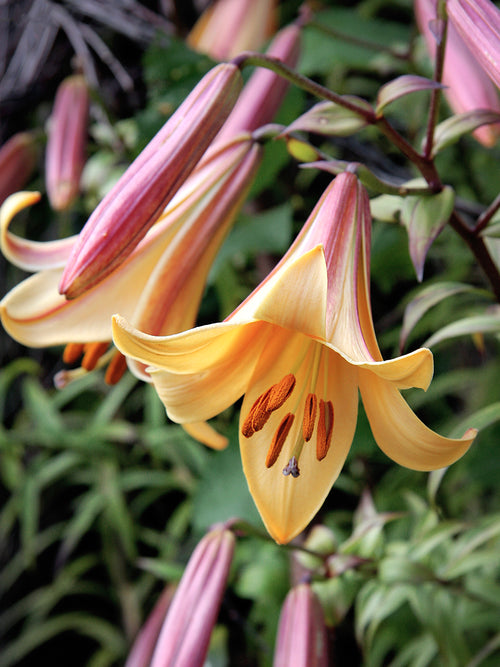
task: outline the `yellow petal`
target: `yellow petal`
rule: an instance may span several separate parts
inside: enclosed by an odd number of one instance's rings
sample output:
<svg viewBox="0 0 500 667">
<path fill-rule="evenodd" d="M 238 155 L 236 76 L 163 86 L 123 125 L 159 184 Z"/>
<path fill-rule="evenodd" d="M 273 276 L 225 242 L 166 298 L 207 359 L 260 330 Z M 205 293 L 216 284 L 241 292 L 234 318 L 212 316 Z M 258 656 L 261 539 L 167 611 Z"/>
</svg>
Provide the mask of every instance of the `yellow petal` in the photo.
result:
<svg viewBox="0 0 500 667">
<path fill-rule="evenodd" d="M 347 356 L 343 355 L 347 360 L 361 368 L 371 371 L 383 380 L 387 380 L 393 383 L 397 388 L 402 389 L 414 387 L 421 388 L 426 390 L 431 382 L 433 374 L 433 357 L 431 351 L 426 348 L 421 348 L 413 352 L 396 358 L 391 360 L 365 363 L 352 361 Z"/>
<path fill-rule="evenodd" d="M 291 330 L 303 333 L 315 337 L 325 339 L 326 311 L 327 277 L 325 260 L 322 246 L 318 246 L 288 263 L 266 283 L 254 293 L 256 297 L 263 299 L 255 311 L 255 317 Z"/>
<path fill-rule="evenodd" d="M 270 325 L 260 322 L 241 324 L 222 323 L 203 327 L 179 334 L 166 337 L 158 337 L 147 335 L 137 330 L 121 317 L 115 316 L 113 320 L 113 336 L 116 346 L 127 356 L 149 365 L 148 370 L 152 381 L 172 420 L 181 423 L 208 420 L 231 405 L 244 393 L 255 364 L 273 329 Z"/>
<path fill-rule="evenodd" d="M 38 202 L 41 194 L 37 192 L 19 192 L 8 197 L 0 209 L 0 246 L 3 254 L 10 262 L 27 271 L 36 271 L 63 267 L 67 260 L 77 237 L 75 236 L 50 242 L 36 242 L 21 238 L 8 231 L 9 226 L 13 218 L 23 209 Z"/>
<path fill-rule="evenodd" d="M 240 445 L 243 467 L 251 493 L 267 529 L 278 543 L 287 543 L 305 528 L 320 508 L 341 470 L 351 445 L 356 425 L 358 399 L 357 392 L 357 369 L 350 366 L 338 355 L 321 344 L 302 335 L 276 329 L 256 368 L 242 406 L 240 422 Z M 295 478 L 283 475 L 283 470 L 293 454 L 296 442 L 302 442 L 303 401 L 310 390 L 317 392 L 318 398 L 332 401 L 334 408 L 334 422 L 331 445 L 326 457 L 318 462 L 316 455 L 317 424 L 311 440 L 304 445 L 299 458 L 300 475 Z M 256 399 L 271 386 L 292 371 L 296 374 L 296 385 L 281 409 L 272 414 L 264 427 L 249 437 L 241 435 L 241 427 Z M 266 468 L 266 459 L 272 438 L 284 415 L 296 411 L 295 418 L 278 458 L 270 468 Z"/>
<path fill-rule="evenodd" d="M 366 413 L 375 439 L 380 448 L 391 458 L 399 464 L 412 469 L 427 471 L 445 467 L 456 461 L 468 450 L 478 432 L 474 429 L 469 429 L 461 439 L 452 439 L 441 436 L 430 429 L 418 418 L 392 383 L 386 381 L 367 371 L 359 370 L 359 384 Z"/>
<path fill-rule="evenodd" d="M 183 424 L 184 430 L 195 439 L 204 444 L 216 450 L 221 450 L 227 447 L 228 443 L 228 439 L 217 432 L 215 429 L 205 422 L 195 422 Z"/>
</svg>

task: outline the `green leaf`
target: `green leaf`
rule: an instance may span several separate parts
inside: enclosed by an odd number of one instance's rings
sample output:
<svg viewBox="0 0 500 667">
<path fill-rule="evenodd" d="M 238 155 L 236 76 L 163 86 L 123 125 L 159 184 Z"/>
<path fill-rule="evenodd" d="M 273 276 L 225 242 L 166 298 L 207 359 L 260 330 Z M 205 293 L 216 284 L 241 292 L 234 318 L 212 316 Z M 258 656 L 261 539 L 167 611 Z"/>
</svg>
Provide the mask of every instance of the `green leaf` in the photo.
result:
<svg viewBox="0 0 500 667">
<path fill-rule="evenodd" d="M 439 330 L 424 342 L 424 347 L 431 347 L 445 340 L 466 335 L 472 335 L 478 333 L 492 333 L 496 334 L 500 332 L 500 314 L 496 312 L 464 318 L 450 324 L 444 327 Z"/>
<path fill-rule="evenodd" d="M 401 352 L 405 347 L 409 336 L 414 327 L 430 308 L 452 295 L 465 292 L 476 292 L 481 295 L 485 294 L 484 290 L 478 290 L 472 286 L 461 283 L 453 282 L 438 282 L 430 285 L 420 290 L 415 298 L 410 301 L 405 309 L 402 326 L 400 334 L 399 347 Z"/>
<path fill-rule="evenodd" d="M 482 109 L 475 110 L 452 116 L 436 126 L 434 135 L 433 148 L 433 155 L 435 155 L 444 148 L 454 143 L 464 135 L 470 133 L 481 126 L 500 122 L 500 114 L 493 111 Z"/>
<path fill-rule="evenodd" d="M 296 131 L 310 132 L 326 136 L 349 136 L 366 127 L 368 123 L 363 115 L 330 101 L 324 101 L 315 105 L 308 111 L 292 122 L 285 130 L 283 134 L 289 134 Z M 373 109 L 370 104 L 361 98 L 350 95 L 342 96 L 345 101 L 355 105 L 373 115 Z"/>
<path fill-rule="evenodd" d="M 416 272 L 418 280 L 422 282 L 425 258 L 432 243 L 442 230 L 448 221 L 453 210 L 455 198 L 454 190 L 449 186 L 445 186 L 439 194 L 418 197 L 410 196 L 405 198 L 401 211 L 401 220 L 408 231 L 410 256 Z"/>
<path fill-rule="evenodd" d="M 408 95 L 417 92 L 436 89 L 445 87 L 438 82 L 422 77 L 414 75 L 403 75 L 391 81 L 380 88 L 377 98 L 376 113 L 378 114 L 387 106 L 400 97 Z"/>
<path fill-rule="evenodd" d="M 499 421 L 500 421 L 500 402 L 496 402 L 470 414 L 452 430 L 450 437 L 454 438 L 461 437 L 467 428 L 476 428 L 480 431 Z"/>
</svg>

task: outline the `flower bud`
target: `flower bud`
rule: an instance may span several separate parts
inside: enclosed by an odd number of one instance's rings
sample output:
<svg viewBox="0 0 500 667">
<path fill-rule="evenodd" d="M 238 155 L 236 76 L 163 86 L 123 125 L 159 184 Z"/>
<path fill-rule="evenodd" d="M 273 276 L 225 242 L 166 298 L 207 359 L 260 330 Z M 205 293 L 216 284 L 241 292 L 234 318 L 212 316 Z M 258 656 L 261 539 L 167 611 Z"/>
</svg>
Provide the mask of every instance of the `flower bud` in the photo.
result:
<svg viewBox="0 0 500 667">
<path fill-rule="evenodd" d="M 208 72 L 183 103 L 136 159 L 90 217 L 77 240 L 60 282 L 60 292 L 70 298 L 81 295 L 117 268 L 133 250 L 149 229 L 158 219 L 166 205 L 192 170 L 229 114 L 241 89 L 242 81 L 238 67 L 232 64 L 220 64 Z"/>
<path fill-rule="evenodd" d="M 276 0 L 217 0 L 205 10 L 187 38 L 188 45 L 200 52 L 205 53 L 217 60 L 230 59 L 247 50 L 257 50 L 273 34 L 276 28 Z"/>
<path fill-rule="evenodd" d="M 36 163 L 38 153 L 34 136 L 31 132 L 23 132 L 13 135 L 0 149 L 0 205 L 10 195 L 23 188 L 29 179 Z"/>
<path fill-rule="evenodd" d="M 80 179 L 85 160 L 85 154 L 89 101 L 89 94 L 87 85 L 83 76 L 76 75 L 66 78 L 60 85 L 57 92 L 49 129 L 46 157 L 46 183 L 48 198 L 53 209 L 60 211 L 68 209 L 73 203 L 79 193 Z"/>
<path fill-rule="evenodd" d="M 274 659 L 273 663 L 274 667 L 288 667 L 292 665 L 296 667 L 327 667 L 328 663 L 327 646 L 327 635 L 323 612 L 318 599 L 308 584 L 300 584 L 289 592 L 283 605 L 280 617 Z"/>
<path fill-rule="evenodd" d="M 176 592 L 161 630 L 150 667 L 164 667 L 168 665 L 178 667 L 190 667 L 203 664 L 208 649 L 211 633 L 216 621 L 234 550 L 235 537 L 233 533 L 221 526 L 210 531 L 199 543 L 191 557 Z"/>
</svg>

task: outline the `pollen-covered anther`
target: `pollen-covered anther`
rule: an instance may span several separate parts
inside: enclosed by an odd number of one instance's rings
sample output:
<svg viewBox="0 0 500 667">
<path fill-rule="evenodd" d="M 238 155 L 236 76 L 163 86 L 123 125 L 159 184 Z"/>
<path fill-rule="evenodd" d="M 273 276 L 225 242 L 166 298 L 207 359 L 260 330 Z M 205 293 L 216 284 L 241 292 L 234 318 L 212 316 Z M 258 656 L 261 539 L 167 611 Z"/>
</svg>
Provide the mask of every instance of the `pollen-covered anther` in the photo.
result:
<svg viewBox="0 0 500 667">
<path fill-rule="evenodd" d="M 105 342 L 101 342 L 91 343 L 85 344 L 84 349 L 84 355 L 82 361 L 82 366 L 85 370 L 90 371 L 94 370 L 99 360 L 102 356 L 109 348 L 109 342 L 107 341 Z"/>
<path fill-rule="evenodd" d="M 254 402 L 247 416 L 242 425 L 241 429 L 243 436 L 249 438 L 256 432 L 262 429 L 272 413 L 267 408 L 268 397 L 273 388 L 271 387 L 258 397 Z"/>
<path fill-rule="evenodd" d="M 288 476 L 290 475 L 295 478 L 299 477 L 300 474 L 300 470 L 298 466 L 298 461 L 296 457 L 292 456 L 287 465 L 283 469 L 283 475 Z"/>
<path fill-rule="evenodd" d="M 111 385 L 116 385 L 123 376 L 127 368 L 127 364 L 126 357 L 122 353 L 117 350 L 115 350 L 112 357 L 110 362 L 107 367 L 105 375 L 105 380 L 106 384 Z"/>
<path fill-rule="evenodd" d="M 279 425 L 273 436 L 273 438 L 267 454 L 265 463 L 267 468 L 270 468 L 275 463 L 279 456 L 294 420 L 294 416 L 292 413 L 288 413 L 282 420 Z"/>
<path fill-rule="evenodd" d="M 84 352 L 84 343 L 68 343 L 65 347 L 63 354 L 63 362 L 67 364 L 72 364 L 79 360 L 82 356 Z"/>
<path fill-rule="evenodd" d="M 308 442 L 311 438 L 313 434 L 317 410 L 317 398 L 315 394 L 309 393 L 305 400 L 305 404 L 302 428 L 302 434 L 305 442 Z"/>
<path fill-rule="evenodd" d="M 289 397 L 293 391 L 296 381 L 294 374 L 287 374 L 276 384 L 272 386 L 268 399 L 266 408 L 269 412 L 273 412 L 281 407 Z"/>
<path fill-rule="evenodd" d="M 331 401 L 326 402 L 320 399 L 319 406 L 319 415 L 317 436 L 316 457 L 318 461 L 324 460 L 329 450 L 331 443 L 334 421 L 334 412 L 333 405 Z"/>
</svg>

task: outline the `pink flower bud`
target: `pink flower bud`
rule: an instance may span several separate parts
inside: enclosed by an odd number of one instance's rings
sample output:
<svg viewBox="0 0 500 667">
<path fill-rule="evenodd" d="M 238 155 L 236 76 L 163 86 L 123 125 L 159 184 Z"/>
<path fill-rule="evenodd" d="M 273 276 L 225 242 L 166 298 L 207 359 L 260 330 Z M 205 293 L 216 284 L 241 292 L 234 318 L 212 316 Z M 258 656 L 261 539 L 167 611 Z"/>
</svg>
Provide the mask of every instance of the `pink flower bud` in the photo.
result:
<svg viewBox="0 0 500 667">
<path fill-rule="evenodd" d="M 164 590 L 142 628 L 139 632 L 136 638 L 126 661 L 125 667 L 149 667 L 159 634 L 174 593 L 174 587 L 169 585 Z"/>
<path fill-rule="evenodd" d="M 454 23 L 450 21 L 448 27 L 445 57 L 443 73 L 443 82 L 447 87 L 444 92 L 452 110 L 456 113 L 463 113 L 478 109 L 488 109 L 500 112 L 500 103 L 497 90 L 475 57 L 476 53 L 471 53 L 456 29 Z M 430 56 L 434 59 L 436 51 L 436 37 L 432 30 L 437 18 L 437 0 L 415 0 L 415 12 L 419 28 L 425 39 Z M 500 130 L 500 126 L 495 124 L 481 127 L 474 131 L 474 137 L 485 146 L 492 146 L 496 141 Z"/>
<path fill-rule="evenodd" d="M 233 554 L 235 541 L 234 534 L 222 526 L 214 528 L 202 539 L 191 556 L 169 609 L 159 636 L 151 663 L 151 667 L 194 667 L 203 664 L 208 649 L 211 633 L 216 621 Z"/>
<path fill-rule="evenodd" d="M 85 160 L 85 154 L 89 101 L 88 87 L 83 76 L 75 75 L 65 79 L 58 88 L 50 123 L 46 155 L 46 180 L 47 192 L 51 206 L 56 210 L 66 210 L 72 205 L 79 192 L 80 180 Z"/>
<path fill-rule="evenodd" d="M 122 263 L 160 216 L 165 206 L 192 170 L 228 116 L 241 89 L 242 81 L 238 67 L 232 64 L 220 64 L 208 72 L 183 103 L 136 159 L 90 217 L 77 240 L 60 282 L 60 292 L 70 298 L 81 295 L 108 275 Z"/>
<path fill-rule="evenodd" d="M 317 597 L 308 584 L 300 584 L 289 592 L 282 607 L 279 624 L 273 664 L 276 667 L 324 667 L 328 667 L 327 636 L 322 608 Z"/>
<path fill-rule="evenodd" d="M 217 60 L 231 59 L 243 51 L 259 49 L 262 45 L 276 30 L 276 0 L 216 0 L 203 13 L 189 35 L 187 41 L 192 48 L 208 55 Z"/>
<path fill-rule="evenodd" d="M 37 156 L 38 152 L 33 134 L 26 132 L 22 132 L 11 137 L 0 149 L 0 205 L 10 195 L 23 188 L 29 179 L 36 164 Z"/>
</svg>

